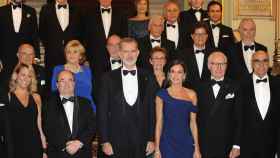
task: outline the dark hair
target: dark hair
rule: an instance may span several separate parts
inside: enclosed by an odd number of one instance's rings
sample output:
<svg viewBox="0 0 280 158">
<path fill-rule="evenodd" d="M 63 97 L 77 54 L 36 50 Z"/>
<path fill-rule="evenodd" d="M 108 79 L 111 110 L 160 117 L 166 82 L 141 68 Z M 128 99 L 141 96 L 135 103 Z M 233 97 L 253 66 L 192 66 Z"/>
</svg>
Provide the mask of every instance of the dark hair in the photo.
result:
<svg viewBox="0 0 280 158">
<path fill-rule="evenodd" d="M 168 57 L 167 50 L 164 48 L 157 46 L 151 49 L 153 50 L 150 51 L 149 58 L 151 59 L 154 53 L 157 52 L 162 52 L 162 54 L 164 54 L 166 60 Z"/>
<path fill-rule="evenodd" d="M 185 74 L 187 72 L 187 68 L 183 60 L 179 59 L 175 59 L 171 61 L 170 62 L 168 65 L 168 73 L 169 73 L 172 67 L 176 65 L 181 65 L 183 68 Z"/>
<path fill-rule="evenodd" d="M 206 24 L 202 22 L 200 22 L 196 23 L 196 24 L 192 30 L 191 34 L 194 34 L 197 29 L 203 28 L 206 32 L 208 34 L 209 34 L 209 30 L 207 25 Z"/>
<path fill-rule="evenodd" d="M 135 0 L 134 3 L 135 7 L 135 11 L 134 16 L 138 15 L 137 14 L 137 6 L 140 1 L 143 1 L 141 0 Z M 148 16 L 149 16 L 149 9 L 150 7 L 149 0 L 145 0 L 147 3 L 147 11 L 145 15 Z"/>
<path fill-rule="evenodd" d="M 132 43 L 136 44 L 137 49 L 138 47 L 138 42 L 133 38 L 129 37 L 126 37 L 122 38 L 119 45 L 121 50 L 122 48 L 123 43 Z"/>
<path fill-rule="evenodd" d="M 220 8 L 222 12 L 222 4 L 220 2 L 212 0 L 212 1 L 208 3 L 207 10 L 209 12 L 211 6 L 218 5 Z"/>
</svg>

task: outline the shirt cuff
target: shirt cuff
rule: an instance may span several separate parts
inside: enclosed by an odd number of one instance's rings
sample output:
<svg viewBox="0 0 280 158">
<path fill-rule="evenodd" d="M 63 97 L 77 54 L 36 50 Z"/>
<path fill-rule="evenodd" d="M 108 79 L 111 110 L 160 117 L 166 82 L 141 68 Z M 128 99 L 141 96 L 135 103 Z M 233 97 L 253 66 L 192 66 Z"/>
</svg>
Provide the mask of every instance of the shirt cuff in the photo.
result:
<svg viewBox="0 0 280 158">
<path fill-rule="evenodd" d="M 238 149 L 240 149 L 240 146 L 238 145 L 233 145 L 233 148 Z"/>
</svg>

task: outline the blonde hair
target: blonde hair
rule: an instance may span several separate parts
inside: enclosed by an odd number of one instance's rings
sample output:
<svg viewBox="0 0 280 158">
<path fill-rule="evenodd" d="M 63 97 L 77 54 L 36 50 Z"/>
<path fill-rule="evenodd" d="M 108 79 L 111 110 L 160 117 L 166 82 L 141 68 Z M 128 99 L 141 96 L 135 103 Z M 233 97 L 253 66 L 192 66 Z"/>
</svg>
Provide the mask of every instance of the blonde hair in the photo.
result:
<svg viewBox="0 0 280 158">
<path fill-rule="evenodd" d="M 80 54 L 81 58 L 79 62 L 81 64 L 82 64 L 86 61 L 86 57 L 85 52 L 86 52 L 84 46 L 77 40 L 72 40 L 68 42 L 65 47 L 64 51 L 65 55 L 70 52 L 76 52 L 74 53 L 78 52 Z"/>
<path fill-rule="evenodd" d="M 37 92 L 37 81 L 36 77 L 35 72 L 32 66 L 29 66 L 25 64 L 21 63 L 19 64 L 15 67 L 11 76 L 11 78 L 9 82 L 9 90 L 10 92 L 14 92 L 16 90 L 17 86 L 17 77 L 19 73 L 23 68 L 27 68 L 31 74 L 31 82 L 29 86 L 28 85 L 28 90 L 30 93 L 34 93 Z"/>
</svg>

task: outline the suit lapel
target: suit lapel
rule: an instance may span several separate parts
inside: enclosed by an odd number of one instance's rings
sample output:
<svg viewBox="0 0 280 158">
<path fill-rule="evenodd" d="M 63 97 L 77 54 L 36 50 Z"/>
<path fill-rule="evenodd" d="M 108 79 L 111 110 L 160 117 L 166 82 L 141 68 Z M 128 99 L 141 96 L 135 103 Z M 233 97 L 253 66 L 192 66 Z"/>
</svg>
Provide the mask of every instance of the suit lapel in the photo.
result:
<svg viewBox="0 0 280 158">
<path fill-rule="evenodd" d="M 229 87 L 229 85 L 226 79 L 223 84 L 221 86 L 216 98 L 210 113 L 212 115 L 216 112 L 218 108 L 224 100 L 225 98 L 226 92 L 227 94 Z M 211 88 L 212 90 L 212 85 Z"/>
<path fill-rule="evenodd" d="M 59 94 L 57 97 L 57 101 L 59 113 L 59 120 L 62 128 L 63 127 L 62 131 L 63 129 L 64 131 L 66 136 L 69 140 L 71 137 L 71 132 L 70 128 L 66 114 L 65 109 L 64 111 L 63 103 L 62 105 L 61 101 Z"/>
<path fill-rule="evenodd" d="M 27 25 L 28 18 L 30 18 L 31 14 L 26 12 L 25 6 L 23 4 L 22 6 L 22 17 L 19 29 L 19 32 L 22 32 L 25 27 L 26 23 Z"/>
<path fill-rule="evenodd" d="M 59 29 L 62 33 L 63 31 L 60 24 L 58 17 L 56 13 L 56 6 L 54 2 L 51 6 L 51 16 L 55 17 L 54 18 L 54 25 L 56 25 L 58 31 Z"/>
<path fill-rule="evenodd" d="M 73 7 L 70 3 L 69 6 L 69 21 L 68 25 L 65 30 L 65 31 L 69 30 L 67 29 L 70 28 L 70 25 L 71 27 L 73 20 L 74 22 L 73 18 L 74 12 L 75 12 Z"/>
<path fill-rule="evenodd" d="M 258 120 L 263 120 L 260 112 L 258 106 L 255 95 L 255 93 L 254 86 L 252 76 L 251 74 L 249 81 L 250 79 L 249 84 L 250 82 L 249 87 L 249 89 L 250 99 L 249 99 L 251 103 L 252 107 L 253 106 L 257 119 Z"/>
<path fill-rule="evenodd" d="M 101 33 L 104 40 L 106 40 L 106 36 L 103 23 L 102 18 L 100 7 L 99 5 L 96 10 L 96 14 L 97 26 L 95 26 L 99 28 L 97 31 Z M 110 26 L 109 32 L 110 34 L 111 28 Z M 112 26 L 112 21 L 111 24 Z"/>
<path fill-rule="evenodd" d="M 6 17 L 7 19 L 7 23 L 11 26 L 8 28 L 11 28 L 13 33 L 14 32 L 15 32 L 13 21 L 12 9 L 11 4 L 6 6 L 7 12 L 6 10 L 7 15 Z"/>
<path fill-rule="evenodd" d="M 144 98 L 145 84 L 147 82 L 144 82 L 148 79 L 144 76 L 143 75 L 143 74 L 141 70 L 142 69 L 138 69 L 138 77 L 137 75 L 138 79 L 138 95 L 140 98 L 140 100 L 144 100 Z"/>
<path fill-rule="evenodd" d="M 75 97 L 74 106 L 73 117 L 72 132 L 72 139 L 75 139 L 77 135 L 78 131 L 79 121 L 79 102 L 77 97 Z"/>
<path fill-rule="evenodd" d="M 191 60 L 189 60 L 193 63 L 190 63 L 194 66 L 192 70 L 193 70 L 194 75 L 198 78 L 200 78 L 199 72 L 198 65 L 194 51 L 194 49 L 193 47 L 190 53 L 192 54 L 190 56 Z"/>
<path fill-rule="evenodd" d="M 246 71 L 248 75 L 250 73 L 247 67 L 244 59 L 242 46 L 242 42 L 239 42 L 237 45 L 237 52 L 235 53 L 238 53 L 239 60 L 241 63 L 240 62 L 242 69 L 243 67 L 245 72 Z"/>
</svg>

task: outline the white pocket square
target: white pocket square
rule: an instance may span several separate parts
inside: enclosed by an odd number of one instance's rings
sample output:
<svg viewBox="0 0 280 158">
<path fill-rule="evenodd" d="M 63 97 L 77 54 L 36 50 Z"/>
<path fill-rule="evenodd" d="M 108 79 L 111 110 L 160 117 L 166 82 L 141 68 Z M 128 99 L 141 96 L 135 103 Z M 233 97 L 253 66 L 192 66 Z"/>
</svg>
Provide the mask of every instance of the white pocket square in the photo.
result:
<svg viewBox="0 0 280 158">
<path fill-rule="evenodd" d="M 4 103 L 0 103 L 0 107 L 2 107 L 6 105 Z"/>
<path fill-rule="evenodd" d="M 225 97 L 226 101 L 228 99 L 234 98 L 235 94 L 234 96 L 234 93 L 228 93 Z"/>
<path fill-rule="evenodd" d="M 222 38 L 227 38 L 231 36 L 228 35 L 222 35 Z"/>
</svg>

